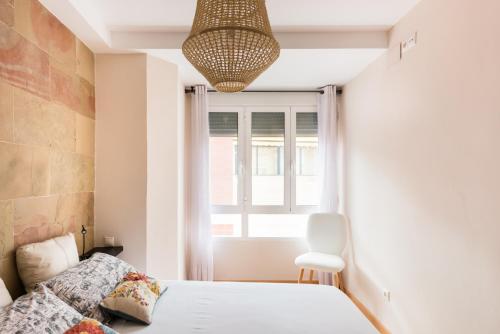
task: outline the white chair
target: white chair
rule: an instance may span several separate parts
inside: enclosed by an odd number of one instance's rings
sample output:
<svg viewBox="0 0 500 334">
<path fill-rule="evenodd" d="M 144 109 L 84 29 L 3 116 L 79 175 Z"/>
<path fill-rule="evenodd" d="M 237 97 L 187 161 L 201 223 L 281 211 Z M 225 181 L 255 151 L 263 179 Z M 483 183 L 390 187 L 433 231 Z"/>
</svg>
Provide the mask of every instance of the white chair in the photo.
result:
<svg viewBox="0 0 500 334">
<path fill-rule="evenodd" d="M 307 226 L 307 241 L 309 248 L 309 252 L 299 256 L 295 259 L 295 263 L 300 269 L 298 283 L 304 283 L 304 273 L 305 269 L 309 269 L 309 283 L 313 283 L 313 277 L 314 271 L 331 273 L 335 275 L 336 286 L 343 291 L 344 287 L 341 273 L 345 266 L 345 263 L 341 256 L 346 244 L 346 222 L 345 217 L 339 214 L 325 213 L 319 213 L 310 215 Z"/>
</svg>

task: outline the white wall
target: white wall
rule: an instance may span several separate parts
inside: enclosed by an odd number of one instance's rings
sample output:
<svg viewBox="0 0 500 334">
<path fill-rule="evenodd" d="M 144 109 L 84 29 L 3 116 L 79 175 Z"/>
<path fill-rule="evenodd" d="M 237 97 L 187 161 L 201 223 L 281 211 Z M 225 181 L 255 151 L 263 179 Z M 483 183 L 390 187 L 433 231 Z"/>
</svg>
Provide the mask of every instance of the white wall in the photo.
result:
<svg viewBox="0 0 500 334">
<path fill-rule="evenodd" d="M 291 281 L 298 279 L 298 269 L 294 263 L 295 258 L 308 251 L 305 239 L 301 238 L 220 238 L 214 238 L 214 270 L 215 280 L 260 280 Z M 229 106 L 233 105 L 240 106 L 244 105 L 249 106 L 288 106 L 292 105 L 299 106 L 316 106 L 318 93 L 251 93 L 231 94 L 209 93 L 209 102 L 210 106 Z"/>
<path fill-rule="evenodd" d="M 96 130 L 96 208 L 95 216 L 96 244 L 102 243 L 103 235 L 115 235 L 117 244 L 124 244 L 124 252 L 121 257 L 139 269 L 161 279 L 175 279 L 183 277 L 183 248 L 178 238 L 183 226 L 183 202 L 179 195 L 183 186 L 183 153 L 182 128 L 178 127 L 184 116 L 183 99 L 179 99 L 179 84 L 177 66 L 146 55 L 97 55 L 96 66 L 96 101 L 98 118 L 102 122 Z"/>
<path fill-rule="evenodd" d="M 148 55 L 147 60 L 147 199 L 147 260 L 148 274 L 161 279 L 175 279 L 179 278 L 178 234 L 179 210 L 179 204 L 178 189 L 182 187 L 182 180 L 179 176 L 179 150 L 183 148 L 179 145 L 178 126 L 179 111 L 178 90 L 178 66 Z"/>
<path fill-rule="evenodd" d="M 255 238 L 247 239 L 215 238 L 214 243 L 214 266 L 215 280 L 236 280 L 293 281 L 298 279 L 298 269 L 294 263 L 295 258 L 303 253 L 307 252 L 307 245 L 304 239 L 299 239 Z"/>
<path fill-rule="evenodd" d="M 146 201 L 147 151 L 146 134 L 147 128 L 146 111 L 146 58 L 142 55 L 96 55 L 96 127 L 95 131 L 96 149 L 95 220 L 95 245 L 102 245 L 103 236 L 115 236 L 116 244 L 124 245 L 124 251 L 120 257 L 131 263 L 139 270 L 146 271 Z"/>
<path fill-rule="evenodd" d="M 256 92 L 238 93 L 231 93 L 233 94 L 213 92 L 209 94 L 209 105 L 214 106 L 229 106 L 233 105 L 240 106 L 244 105 L 247 106 L 288 106 L 292 105 L 301 106 L 313 106 L 317 104 L 318 93 L 290 93 L 292 92 L 284 93 L 260 93 Z"/>
<path fill-rule="evenodd" d="M 422 0 L 390 33 L 390 50 L 344 88 L 346 208 L 351 221 L 355 263 L 348 266 L 347 286 L 394 333 L 498 333 L 500 329 L 500 287 L 500 242 L 500 173 L 500 47 L 498 42 L 500 2 L 496 0 L 473 1 L 463 0 Z M 418 30 L 418 45 L 400 61 L 398 57 L 398 43 Z M 392 291 L 392 302 L 385 303 L 382 296 L 383 287 Z"/>
<path fill-rule="evenodd" d="M 186 100 L 184 84 L 180 80 L 180 75 L 178 79 L 177 96 L 178 106 L 177 129 L 177 154 L 178 176 L 177 190 L 178 194 L 177 199 L 177 218 L 177 255 L 178 253 L 177 265 L 178 279 L 182 280 L 186 278 L 185 247 L 185 176 L 185 136 Z"/>
</svg>

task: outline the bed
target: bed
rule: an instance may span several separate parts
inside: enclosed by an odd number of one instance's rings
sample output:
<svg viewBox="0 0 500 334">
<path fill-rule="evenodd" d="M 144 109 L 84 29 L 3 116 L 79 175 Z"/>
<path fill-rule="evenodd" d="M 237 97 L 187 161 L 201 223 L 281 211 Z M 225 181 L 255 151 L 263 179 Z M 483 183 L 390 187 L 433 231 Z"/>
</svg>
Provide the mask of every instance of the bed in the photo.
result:
<svg viewBox="0 0 500 334">
<path fill-rule="evenodd" d="M 167 283 L 168 289 L 159 300 L 155 308 L 153 324 L 146 326 L 123 320 L 116 320 L 111 327 L 120 333 L 149 334 L 171 333 L 180 334 L 196 333 L 213 334 L 246 334 L 265 333 L 282 334 L 307 333 L 324 334 L 328 333 L 351 334 L 371 334 L 377 332 L 346 295 L 336 288 L 329 286 L 284 284 L 171 281 Z"/>
<path fill-rule="evenodd" d="M 158 334 L 162 333 L 185 334 L 254 334 L 258 333 L 287 334 L 301 333 L 328 334 L 376 334 L 376 330 L 344 293 L 334 287 L 317 285 L 176 281 L 159 281 L 137 272 L 134 267 L 122 260 L 106 254 L 96 253 L 89 259 L 79 262 L 73 235 L 69 234 L 39 243 L 23 246 L 17 249 L 17 262 L 20 276 L 29 293 L 12 301 L 7 290 L 0 279 L 0 332 L 40 334 L 47 333 L 62 333 L 79 326 L 97 326 L 111 334 Z M 144 289 L 127 291 L 142 291 L 155 298 L 147 300 L 128 294 L 121 294 L 120 286 Z M 127 302 L 128 308 L 113 308 L 112 302 Z M 141 309 L 147 317 L 141 318 Z M 123 320 L 124 317 L 135 321 Z"/>
</svg>

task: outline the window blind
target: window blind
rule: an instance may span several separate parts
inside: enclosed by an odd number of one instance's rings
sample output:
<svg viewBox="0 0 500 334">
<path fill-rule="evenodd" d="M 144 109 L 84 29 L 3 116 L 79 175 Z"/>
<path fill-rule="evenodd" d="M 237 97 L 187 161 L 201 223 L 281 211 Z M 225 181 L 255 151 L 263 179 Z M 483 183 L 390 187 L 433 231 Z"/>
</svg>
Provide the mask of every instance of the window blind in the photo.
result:
<svg viewBox="0 0 500 334">
<path fill-rule="evenodd" d="M 304 137 L 305 136 L 317 136 L 318 130 L 318 120 L 317 113 L 310 112 L 308 113 L 296 113 L 296 135 Z"/>
<path fill-rule="evenodd" d="M 252 136 L 262 136 L 267 137 L 280 136 L 284 136 L 285 130 L 285 114 L 281 112 L 253 112 L 252 115 Z"/>
<path fill-rule="evenodd" d="M 209 112 L 209 128 L 210 136 L 217 137 L 234 137 L 238 135 L 238 112 Z"/>
</svg>

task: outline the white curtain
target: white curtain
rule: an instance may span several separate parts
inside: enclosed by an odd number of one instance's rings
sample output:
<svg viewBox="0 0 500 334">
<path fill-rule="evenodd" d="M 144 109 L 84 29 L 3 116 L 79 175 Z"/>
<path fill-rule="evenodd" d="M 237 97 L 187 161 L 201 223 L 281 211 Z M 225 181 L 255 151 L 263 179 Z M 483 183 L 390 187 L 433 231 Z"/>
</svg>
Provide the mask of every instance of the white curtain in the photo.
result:
<svg viewBox="0 0 500 334">
<path fill-rule="evenodd" d="M 319 143 L 318 148 L 318 152 L 320 196 L 320 211 L 334 213 L 338 211 L 338 152 L 337 104 L 337 100 L 336 87 L 329 85 L 324 88 L 324 93 L 320 95 L 319 99 L 318 116 L 318 137 Z M 318 276 L 320 284 L 332 285 L 332 275 L 327 273 L 320 273 Z"/>
<path fill-rule="evenodd" d="M 186 215 L 187 221 L 186 232 L 187 278 L 191 280 L 213 281 L 213 256 L 210 214 L 209 191 L 209 133 L 208 100 L 207 87 L 203 85 L 195 86 L 191 99 L 189 147 L 188 182 L 187 210 Z"/>
</svg>

